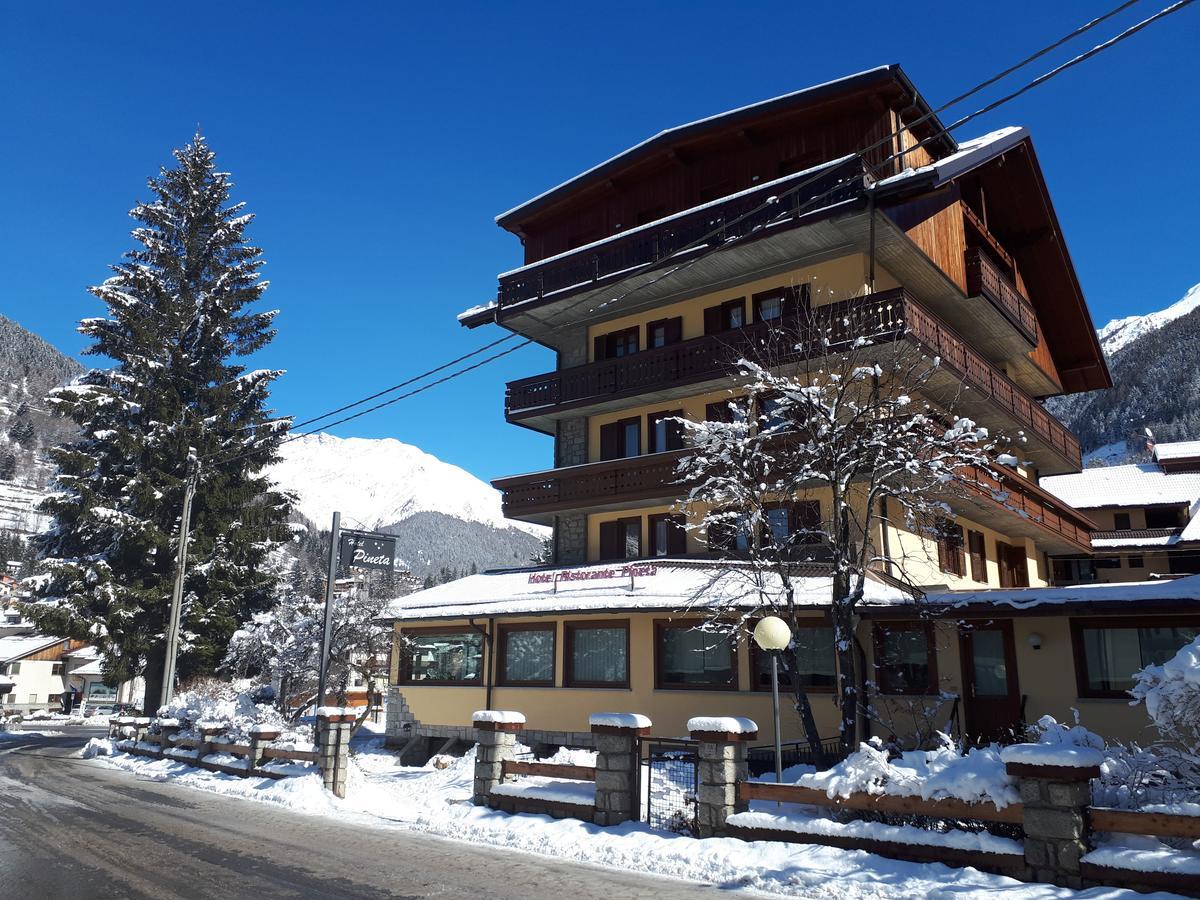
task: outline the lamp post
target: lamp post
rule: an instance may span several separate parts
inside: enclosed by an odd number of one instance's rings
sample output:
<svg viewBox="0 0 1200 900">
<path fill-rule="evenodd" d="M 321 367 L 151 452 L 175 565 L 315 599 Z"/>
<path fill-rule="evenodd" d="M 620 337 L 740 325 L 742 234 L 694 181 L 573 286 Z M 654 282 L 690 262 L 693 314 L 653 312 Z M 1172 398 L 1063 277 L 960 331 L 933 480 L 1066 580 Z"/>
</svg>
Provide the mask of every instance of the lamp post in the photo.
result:
<svg viewBox="0 0 1200 900">
<path fill-rule="evenodd" d="M 792 636 L 790 629 L 785 621 L 775 616 L 768 616 L 757 622 L 753 632 L 753 638 L 759 648 L 770 654 L 771 662 L 772 694 L 776 783 L 782 782 L 782 774 L 780 720 L 778 682 L 778 652 L 786 648 L 790 644 Z"/>
</svg>

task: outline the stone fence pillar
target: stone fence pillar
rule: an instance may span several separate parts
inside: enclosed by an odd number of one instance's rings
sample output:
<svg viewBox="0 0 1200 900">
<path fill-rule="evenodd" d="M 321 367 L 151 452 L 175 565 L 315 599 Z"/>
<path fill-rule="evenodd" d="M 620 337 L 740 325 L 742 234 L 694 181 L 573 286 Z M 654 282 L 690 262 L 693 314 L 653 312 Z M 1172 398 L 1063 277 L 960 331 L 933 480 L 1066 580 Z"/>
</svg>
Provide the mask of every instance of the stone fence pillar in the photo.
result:
<svg viewBox="0 0 1200 900">
<path fill-rule="evenodd" d="M 588 717 L 591 731 L 595 737 L 596 758 L 595 806 L 594 823 L 600 825 L 615 825 L 640 816 L 639 798 L 635 797 L 638 780 L 638 737 L 649 734 L 653 722 L 646 716 L 628 713 L 598 713 Z"/>
<path fill-rule="evenodd" d="M 346 796 L 347 771 L 349 762 L 349 744 L 350 734 L 357 717 L 352 708 L 322 707 L 317 710 L 318 762 L 324 787 L 340 799 Z"/>
<path fill-rule="evenodd" d="M 517 711 L 481 710 L 473 713 L 472 720 L 477 741 L 473 791 L 473 800 L 476 805 L 487 805 L 491 789 L 502 781 L 502 763 L 513 758 L 517 734 L 524 728 L 525 716 Z"/>
<path fill-rule="evenodd" d="M 1020 743 L 1003 749 L 1001 753 L 1008 774 L 1017 778 L 1020 797 L 1024 807 L 1023 819 L 1025 860 L 1036 880 L 1078 889 L 1082 887 L 1080 859 L 1087 851 L 1087 809 L 1091 801 L 1091 779 L 1099 776 L 1103 754 L 1093 748 Z"/>
<path fill-rule="evenodd" d="M 173 718 L 157 719 L 159 735 L 159 748 L 161 753 L 165 754 L 167 750 L 172 749 L 174 736 L 182 729 L 181 722 L 177 719 Z"/>
<path fill-rule="evenodd" d="M 197 730 L 201 736 L 200 741 L 196 749 L 196 758 L 199 759 L 213 752 L 211 745 L 212 739 L 216 736 L 221 734 L 227 729 L 223 724 L 209 723 L 198 723 Z"/>
<path fill-rule="evenodd" d="M 688 720 L 689 736 L 698 743 L 698 780 L 697 827 L 700 838 L 725 835 L 726 821 L 730 815 L 744 810 L 737 800 L 736 791 L 737 783 L 748 779 L 747 751 L 749 742 L 758 738 L 758 726 L 753 720 L 737 717 L 701 717 Z"/>
<path fill-rule="evenodd" d="M 249 739 L 249 749 L 247 757 L 247 769 L 257 769 L 264 761 L 263 751 L 265 747 L 278 738 L 281 732 L 278 728 L 272 726 L 257 724 L 251 728 Z"/>
</svg>

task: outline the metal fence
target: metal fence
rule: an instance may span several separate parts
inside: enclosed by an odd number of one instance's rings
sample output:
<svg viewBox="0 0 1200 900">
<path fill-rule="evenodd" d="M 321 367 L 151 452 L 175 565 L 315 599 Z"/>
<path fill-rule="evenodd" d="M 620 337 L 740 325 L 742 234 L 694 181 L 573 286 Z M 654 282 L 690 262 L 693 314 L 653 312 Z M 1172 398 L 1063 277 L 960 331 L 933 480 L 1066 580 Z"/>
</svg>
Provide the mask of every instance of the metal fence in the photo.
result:
<svg viewBox="0 0 1200 900">
<path fill-rule="evenodd" d="M 824 739 L 821 743 L 821 760 L 815 757 L 807 741 L 795 741 L 782 744 L 781 755 L 783 769 L 802 764 L 811 765 L 819 769 L 833 765 L 846 758 L 839 739 Z M 747 753 L 748 768 L 751 776 L 756 777 L 773 772 L 775 767 L 775 753 L 773 745 L 764 745 L 750 748 Z"/>
<path fill-rule="evenodd" d="M 639 758 L 637 796 L 640 804 L 641 816 L 653 829 L 683 834 L 696 834 L 698 771 L 697 742 L 681 739 L 647 738 L 638 742 Z"/>
</svg>

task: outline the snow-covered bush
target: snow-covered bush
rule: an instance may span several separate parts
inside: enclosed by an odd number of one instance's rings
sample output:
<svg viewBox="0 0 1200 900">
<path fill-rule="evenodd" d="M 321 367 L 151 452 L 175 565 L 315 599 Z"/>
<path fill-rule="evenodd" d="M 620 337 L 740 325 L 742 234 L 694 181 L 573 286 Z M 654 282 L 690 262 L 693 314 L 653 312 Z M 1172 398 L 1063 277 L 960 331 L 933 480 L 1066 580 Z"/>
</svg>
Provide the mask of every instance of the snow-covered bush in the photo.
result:
<svg viewBox="0 0 1200 900">
<path fill-rule="evenodd" d="M 235 741 L 247 740 L 254 725 L 266 725 L 286 733 L 292 729 L 281 714 L 273 705 L 254 702 L 255 685 L 248 680 L 225 682 L 215 679 L 205 679 L 192 683 L 188 690 L 177 693 L 168 704 L 160 709 L 160 717 L 178 720 L 186 733 L 192 731 L 201 723 L 222 725 L 226 734 Z M 305 738 L 312 737 L 306 729 Z"/>
<path fill-rule="evenodd" d="M 1200 766 L 1200 636 L 1178 651 L 1174 657 L 1161 665 L 1150 665 L 1134 675 L 1135 684 L 1130 693 L 1134 698 L 1134 703 L 1144 703 L 1147 713 L 1164 740 L 1178 746 L 1180 752 L 1192 759 L 1194 765 Z"/>
</svg>

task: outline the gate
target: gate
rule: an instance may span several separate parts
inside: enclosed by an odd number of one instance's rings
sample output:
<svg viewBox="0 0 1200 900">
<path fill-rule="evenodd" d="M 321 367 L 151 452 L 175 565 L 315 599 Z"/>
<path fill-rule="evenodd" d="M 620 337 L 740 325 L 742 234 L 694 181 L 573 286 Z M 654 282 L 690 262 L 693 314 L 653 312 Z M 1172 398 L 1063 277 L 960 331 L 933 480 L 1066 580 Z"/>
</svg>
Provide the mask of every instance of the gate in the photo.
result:
<svg viewBox="0 0 1200 900">
<path fill-rule="evenodd" d="M 698 771 L 697 742 L 685 739 L 643 738 L 638 741 L 638 774 L 637 797 L 642 818 L 653 829 L 684 834 L 696 834 Z"/>
</svg>

